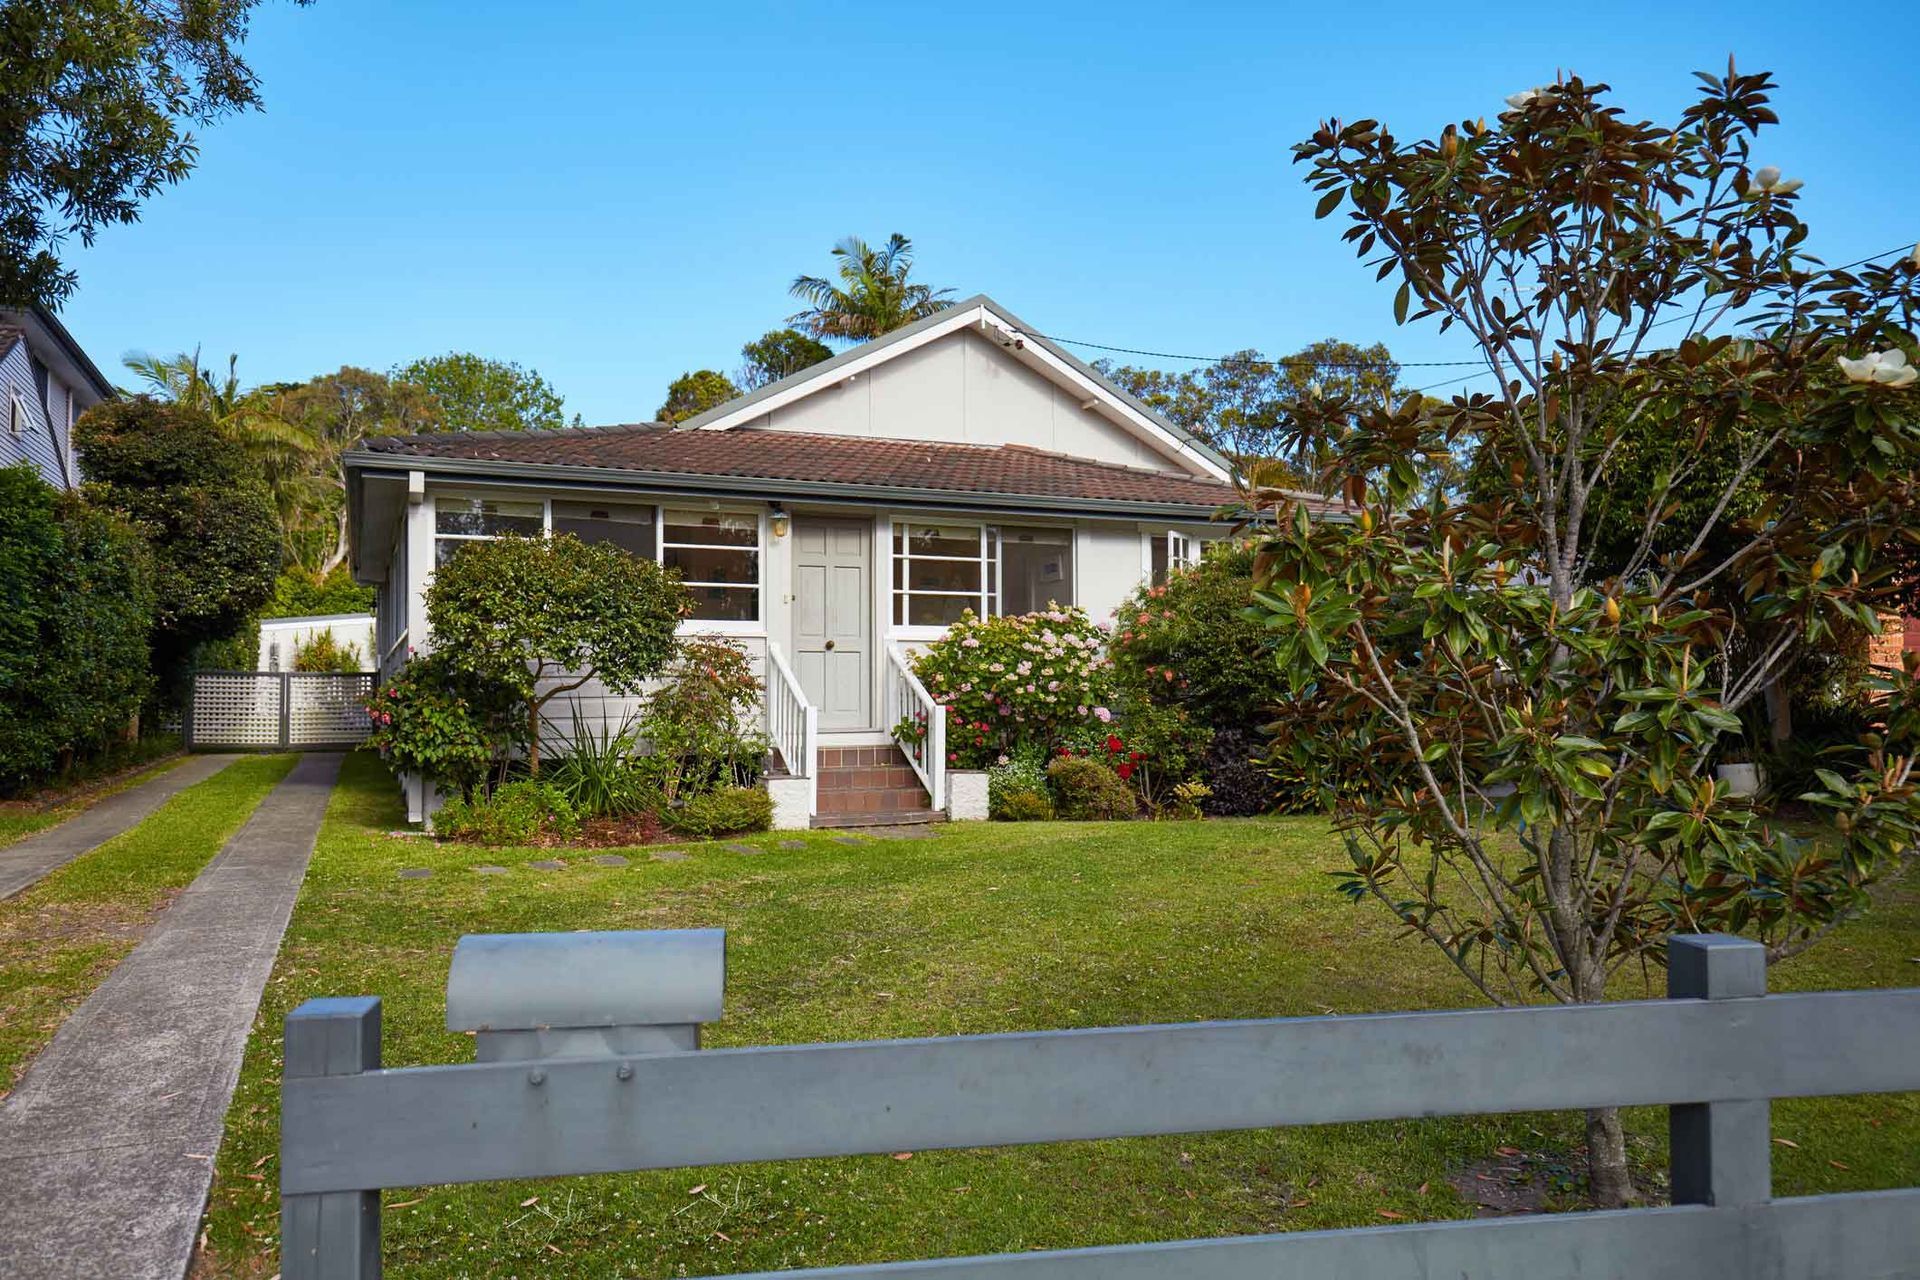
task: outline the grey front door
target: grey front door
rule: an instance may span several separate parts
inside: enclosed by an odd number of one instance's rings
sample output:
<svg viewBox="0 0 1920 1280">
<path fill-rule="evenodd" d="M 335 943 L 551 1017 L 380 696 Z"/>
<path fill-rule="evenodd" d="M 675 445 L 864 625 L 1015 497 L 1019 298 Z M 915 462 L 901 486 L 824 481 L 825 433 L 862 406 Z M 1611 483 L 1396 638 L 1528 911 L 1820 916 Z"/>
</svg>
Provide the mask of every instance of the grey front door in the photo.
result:
<svg viewBox="0 0 1920 1280">
<path fill-rule="evenodd" d="M 872 544 L 872 525 L 864 521 L 796 518 L 793 529 L 792 608 L 794 670 L 810 703 L 818 708 L 821 730 L 872 729 L 872 594 L 868 568 Z"/>
</svg>

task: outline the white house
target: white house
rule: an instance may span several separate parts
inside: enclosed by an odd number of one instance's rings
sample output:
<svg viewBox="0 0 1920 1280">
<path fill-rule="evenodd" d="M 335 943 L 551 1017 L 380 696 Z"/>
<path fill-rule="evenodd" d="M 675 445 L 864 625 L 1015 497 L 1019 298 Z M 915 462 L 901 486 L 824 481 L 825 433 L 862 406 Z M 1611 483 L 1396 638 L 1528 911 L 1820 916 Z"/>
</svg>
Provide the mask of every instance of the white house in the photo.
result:
<svg viewBox="0 0 1920 1280">
<path fill-rule="evenodd" d="M 329 634 L 336 645 L 349 649 L 358 656 L 363 667 L 372 669 L 376 642 L 374 617 L 369 612 L 270 618 L 260 620 L 256 671 L 292 670 L 300 649 Z"/>
<path fill-rule="evenodd" d="M 987 297 L 978 296 L 671 428 L 660 424 L 375 438 L 347 457 L 355 577 L 379 588 L 377 661 L 386 672 L 428 641 L 422 592 L 435 564 L 466 540 L 549 530 L 616 544 L 680 570 L 696 601 L 687 630 L 736 636 L 765 662 L 768 725 L 789 775 L 771 781 L 783 825 L 842 825 L 923 817 L 948 805 L 944 757 L 936 739 L 902 759 L 887 730 L 917 706 L 939 715 L 905 665 L 908 647 L 938 636 L 965 611 L 1011 614 L 1075 603 L 1104 621 L 1138 584 L 1196 556 L 1199 541 L 1225 532 L 1213 516 L 1235 498 L 1227 459 L 1127 395 Z M 587 723 L 620 722 L 626 707 L 589 685 L 579 698 Z M 572 714 L 560 707 L 554 727 L 564 733 Z"/>
<path fill-rule="evenodd" d="M 61 489 L 73 489 L 81 483 L 72 442 L 73 422 L 87 409 L 115 394 L 114 388 L 54 315 L 38 307 L 25 310 L 0 309 L 0 466 L 31 464 L 47 482 Z"/>
</svg>

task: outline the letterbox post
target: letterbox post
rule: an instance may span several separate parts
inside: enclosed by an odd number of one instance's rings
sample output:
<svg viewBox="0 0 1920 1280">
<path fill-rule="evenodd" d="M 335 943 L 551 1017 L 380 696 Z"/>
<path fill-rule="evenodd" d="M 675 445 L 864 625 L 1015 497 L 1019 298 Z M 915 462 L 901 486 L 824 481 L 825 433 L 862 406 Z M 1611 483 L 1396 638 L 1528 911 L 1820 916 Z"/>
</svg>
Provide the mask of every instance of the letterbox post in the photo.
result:
<svg viewBox="0 0 1920 1280">
<path fill-rule="evenodd" d="M 368 1190 L 282 1195 L 281 1274 L 285 1280 L 380 1280 L 380 1190 Z M 377 997 L 309 999 L 285 1017 L 283 1044 L 283 1080 L 356 1074 L 381 1068 L 381 1003 Z M 280 1169 L 289 1167 L 283 1138 Z"/>
<path fill-rule="evenodd" d="M 1770 1135 L 1770 1099 L 1673 1105 L 1669 1115 L 1671 1200 L 1675 1204 L 1731 1206 L 1761 1203 L 1771 1198 Z M 1668 997 L 1716 1000 L 1765 996 L 1766 990 L 1766 953 L 1763 944 L 1725 934 L 1673 935 L 1668 946 Z"/>
</svg>

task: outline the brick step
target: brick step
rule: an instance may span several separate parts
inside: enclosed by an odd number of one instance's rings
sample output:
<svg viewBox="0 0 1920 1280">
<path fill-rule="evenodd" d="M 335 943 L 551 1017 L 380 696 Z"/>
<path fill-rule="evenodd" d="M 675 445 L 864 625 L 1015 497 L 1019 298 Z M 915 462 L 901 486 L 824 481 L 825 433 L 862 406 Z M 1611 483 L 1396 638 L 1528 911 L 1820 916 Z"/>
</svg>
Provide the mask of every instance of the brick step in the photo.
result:
<svg viewBox="0 0 1920 1280">
<path fill-rule="evenodd" d="M 929 808 L 929 798 L 925 790 L 917 786 L 843 790 L 830 790 L 823 779 L 818 794 L 818 810 L 823 813 L 858 813 L 904 811 Z"/>
<path fill-rule="evenodd" d="M 920 786 L 918 777 L 908 764 L 889 766 L 843 766 L 823 767 L 820 772 L 821 789 L 847 790 L 866 790 Z"/>
<path fill-rule="evenodd" d="M 947 822 L 946 814 L 922 808 L 885 812 L 839 813 L 819 813 L 810 820 L 813 828 L 853 828 L 883 826 L 913 826 Z"/>
</svg>

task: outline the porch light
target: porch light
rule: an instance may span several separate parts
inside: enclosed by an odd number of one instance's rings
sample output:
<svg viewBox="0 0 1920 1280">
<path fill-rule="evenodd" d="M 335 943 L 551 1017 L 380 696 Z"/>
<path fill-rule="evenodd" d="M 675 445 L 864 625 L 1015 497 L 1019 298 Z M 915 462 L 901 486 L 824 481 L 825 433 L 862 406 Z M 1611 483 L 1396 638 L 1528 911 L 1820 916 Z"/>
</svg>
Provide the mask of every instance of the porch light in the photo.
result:
<svg viewBox="0 0 1920 1280">
<path fill-rule="evenodd" d="M 772 503 L 770 511 L 770 529 L 774 538 L 783 538 L 787 535 L 790 525 L 789 517 L 779 503 Z"/>
</svg>

